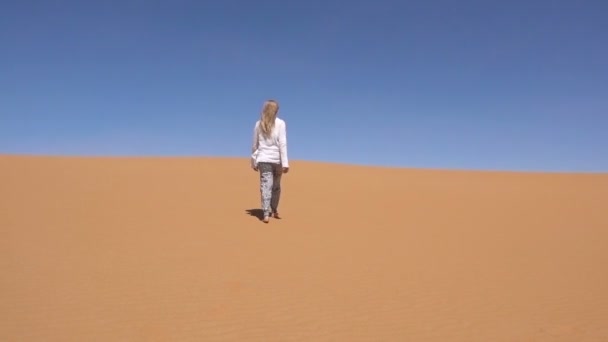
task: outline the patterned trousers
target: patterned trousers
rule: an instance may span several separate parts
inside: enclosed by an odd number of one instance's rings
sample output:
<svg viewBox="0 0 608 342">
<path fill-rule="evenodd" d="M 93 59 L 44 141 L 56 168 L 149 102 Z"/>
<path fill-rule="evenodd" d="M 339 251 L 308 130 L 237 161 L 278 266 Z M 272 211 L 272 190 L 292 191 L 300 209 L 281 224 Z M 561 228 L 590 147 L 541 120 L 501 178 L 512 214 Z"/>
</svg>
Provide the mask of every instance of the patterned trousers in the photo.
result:
<svg viewBox="0 0 608 342">
<path fill-rule="evenodd" d="M 269 215 L 272 212 L 277 212 L 281 191 L 281 184 L 282 168 L 281 164 L 268 163 L 264 162 L 258 163 L 258 168 L 260 175 L 260 188 L 262 208 L 265 215 Z"/>
</svg>

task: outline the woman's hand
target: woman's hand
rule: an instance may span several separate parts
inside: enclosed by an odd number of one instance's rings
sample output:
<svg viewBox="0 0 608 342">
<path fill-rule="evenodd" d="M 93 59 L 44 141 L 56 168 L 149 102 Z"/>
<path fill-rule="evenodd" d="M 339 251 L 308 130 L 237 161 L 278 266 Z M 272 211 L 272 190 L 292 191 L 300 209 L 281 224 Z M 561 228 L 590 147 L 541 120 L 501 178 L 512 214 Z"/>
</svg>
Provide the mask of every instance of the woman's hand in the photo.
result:
<svg viewBox="0 0 608 342">
<path fill-rule="evenodd" d="M 283 167 L 282 170 L 283 173 L 288 173 L 289 169 L 289 167 Z"/>
</svg>

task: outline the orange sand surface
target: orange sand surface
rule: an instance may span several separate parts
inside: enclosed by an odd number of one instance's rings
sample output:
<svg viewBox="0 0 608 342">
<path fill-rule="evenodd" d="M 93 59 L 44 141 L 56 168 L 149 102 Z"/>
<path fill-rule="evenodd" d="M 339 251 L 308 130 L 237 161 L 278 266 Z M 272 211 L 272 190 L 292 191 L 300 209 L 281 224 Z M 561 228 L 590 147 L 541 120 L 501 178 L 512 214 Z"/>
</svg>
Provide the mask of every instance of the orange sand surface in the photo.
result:
<svg viewBox="0 0 608 342">
<path fill-rule="evenodd" d="M 608 341 L 608 175 L 488 172 L 382 168 L 292 161 L 290 173 L 284 176 L 280 211 L 284 218 L 264 224 L 247 211 L 259 208 L 258 175 L 250 169 L 248 159 L 214 158 L 97 158 L 4 156 L 0 158 L 0 341 L 487 341 Z"/>
</svg>

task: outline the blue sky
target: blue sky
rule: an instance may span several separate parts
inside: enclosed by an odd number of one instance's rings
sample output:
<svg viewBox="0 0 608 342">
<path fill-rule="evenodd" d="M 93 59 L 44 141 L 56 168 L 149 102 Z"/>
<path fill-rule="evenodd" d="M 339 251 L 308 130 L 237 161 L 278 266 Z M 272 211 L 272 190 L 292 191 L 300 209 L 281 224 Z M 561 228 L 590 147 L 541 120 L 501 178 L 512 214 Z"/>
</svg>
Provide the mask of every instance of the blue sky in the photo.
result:
<svg viewBox="0 0 608 342">
<path fill-rule="evenodd" d="M 71 155 L 215 156 L 249 156 L 252 130 L 264 99 L 273 98 L 281 102 L 280 116 L 287 121 L 290 159 L 406 167 L 558 171 L 608 171 L 608 2 L 600 0 L 456 1 L 451 0 L 373 1 L 254 1 L 238 0 L 206 1 L 154 0 L 82 1 L 71 0 L 41 1 L 0 1 L 0 153 Z"/>
</svg>

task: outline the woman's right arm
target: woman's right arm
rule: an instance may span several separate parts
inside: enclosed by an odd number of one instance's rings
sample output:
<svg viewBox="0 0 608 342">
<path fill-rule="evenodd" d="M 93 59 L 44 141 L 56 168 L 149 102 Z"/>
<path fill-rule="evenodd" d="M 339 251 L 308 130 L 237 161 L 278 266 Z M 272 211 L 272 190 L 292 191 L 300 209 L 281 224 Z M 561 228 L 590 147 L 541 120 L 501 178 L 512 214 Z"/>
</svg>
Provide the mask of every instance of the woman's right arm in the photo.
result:
<svg viewBox="0 0 608 342">
<path fill-rule="evenodd" d="M 284 170 L 284 172 L 288 172 L 289 166 L 287 151 L 287 140 L 286 123 L 284 122 L 279 133 L 279 146 L 282 166 Z"/>
</svg>

